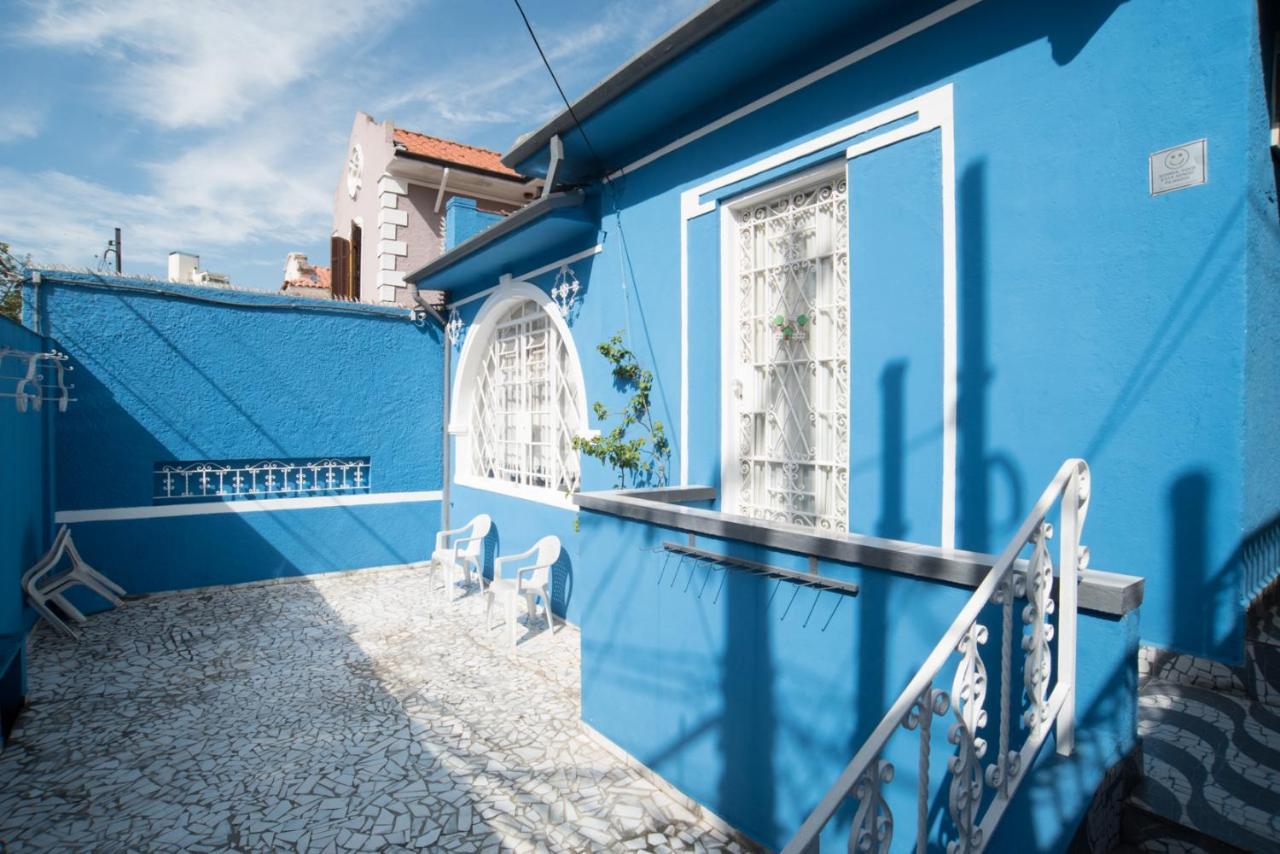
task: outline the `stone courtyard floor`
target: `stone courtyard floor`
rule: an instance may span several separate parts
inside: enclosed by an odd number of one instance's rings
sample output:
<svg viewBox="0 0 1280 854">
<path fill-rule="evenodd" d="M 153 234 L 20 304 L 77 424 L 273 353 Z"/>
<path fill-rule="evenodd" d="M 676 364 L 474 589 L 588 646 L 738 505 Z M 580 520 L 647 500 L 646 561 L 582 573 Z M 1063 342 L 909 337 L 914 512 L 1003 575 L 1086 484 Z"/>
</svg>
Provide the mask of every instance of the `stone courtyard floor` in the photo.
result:
<svg viewBox="0 0 1280 854">
<path fill-rule="evenodd" d="M 453 604 L 436 603 L 421 570 L 391 569 L 323 576 L 306 581 L 167 595 L 131 601 L 120 610 L 91 617 L 79 646 L 41 628 L 31 649 L 29 703 L 0 759 L 0 851 L 391 851 L 744 850 L 691 802 L 649 781 L 590 736 L 579 723 L 579 635 L 573 628 L 548 634 L 542 621 L 520 626 L 521 643 L 512 657 L 504 626 L 485 627 L 481 597 L 472 592 Z"/>
</svg>

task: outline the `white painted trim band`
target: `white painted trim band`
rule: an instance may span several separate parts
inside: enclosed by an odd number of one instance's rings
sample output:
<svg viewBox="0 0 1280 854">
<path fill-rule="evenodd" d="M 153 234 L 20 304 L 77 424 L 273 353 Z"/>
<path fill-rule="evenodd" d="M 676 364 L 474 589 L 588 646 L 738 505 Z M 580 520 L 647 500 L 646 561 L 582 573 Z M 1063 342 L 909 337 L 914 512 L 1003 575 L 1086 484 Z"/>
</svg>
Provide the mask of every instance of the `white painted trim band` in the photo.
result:
<svg viewBox="0 0 1280 854">
<path fill-rule="evenodd" d="M 957 0 L 864 46 L 708 124 L 688 133 L 610 174 L 610 180 L 629 174 L 654 161 L 781 99 L 913 36 L 977 4 L 983 0 Z"/>
<path fill-rule="evenodd" d="M 543 274 L 556 270 L 565 265 L 574 263 L 602 252 L 604 248 L 604 244 L 598 244 L 593 247 L 571 255 L 530 271 L 518 276 L 510 277 L 514 281 L 528 280 Z M 447 303 L 445 309 L 452 309 L 485 297 L 494 292 L 501 285 L 495 285 L 453 302 Z"/>
<path fill-rule="evenodd" d="M 424 491 L 396 492 L 252 500 L 198 502 L 190 504 L 159 505 L 59 511 L 54 515 L 56 524 L 87 522 L 115 521 L 225 514 L 242 514 L 260 512 L 441 501 L 441 490 Z"/>
<path fill-rule="evenodd" d="M 846 168 L 850 160 L 934 130 L 941 131 L 941 191 L 943 242 L 942 298 L 943 306 L 942 412 L 943 427 L 940 546 L 952 549 L 955 535 L 957 356 L 957 295 L 954 123 L 953 87 L 950 83 L 748 164 L 682 192 L 680 211 L 680 309 L 681 331 L 680 371 L 681 383 L 679 439 L 681 486 L 688 486 L 689 396 L 688 295 L 689 291 L 688 228 L 690 220 L 733 203 L 733 199 L 703 199 L 707 194 L 775 169 L 848 140 L 853 140 L 893 123 L 914 117 L 910 122 L 853 143 L 845 151 Z M 727 500 L 734 495 L 731 460 L 726 448 L 731 442 L 726 405 L 722 400 L 721 463 Z M 720 228 L 722 291 L 724 286 L 726 226 Z M 722 342 L 722 395 L 727 387 L 729 362 Z M 722 312 L 727 311 L 722 292 Z"/>
</svg>

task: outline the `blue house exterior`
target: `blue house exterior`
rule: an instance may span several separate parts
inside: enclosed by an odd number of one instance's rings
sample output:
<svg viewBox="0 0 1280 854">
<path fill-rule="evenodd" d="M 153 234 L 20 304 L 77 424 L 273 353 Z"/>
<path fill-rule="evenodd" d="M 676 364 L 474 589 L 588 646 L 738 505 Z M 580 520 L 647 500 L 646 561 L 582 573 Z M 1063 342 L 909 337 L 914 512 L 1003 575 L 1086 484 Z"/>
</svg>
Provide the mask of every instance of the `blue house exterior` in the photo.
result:
<svg viewBox="0 0 1280 854">
<path fill-rule="evenodd" d="M 1083 537 L 1092 570 L 1081 587 L 1076 752 L 1070 760 L 1045 750 L 992 841 L 1063 850 L 1102 775 L 1133 747 L 1138 644 L 1237 665 L 1243 659 L 1246 610 L 1280 569 L 1271 541 L 1280 504 L 1280 464 L 1267 434 L 1280 415 L 1274 335 L 1280 250 L 1268 107 L 1270 28 L 1251 1 L 1023 4 L 1005 0 L 911 3 L 717 2 L 514 146 L 503 161 L 524 174 L 548 177 L 548 194 L 406 278 L 447 293 L 449 450 L 444 466 L 450 524 L 491 513 L 499 552 L 517 550 L 552 532 L 566 544 L 553 605 L 583 631 L 583 721 L 766 846 L 784 845 L 943 634 L 982 574 L 931 577 L 859 555 L 917 552 L 951 567 L 1002 550 L 1064 459 L 1087 460 L 1093 483 Z M 627 482 L 571 446 L 613 426 L 590 413 L 595 401 L 615 412 L 631 394 L 594 350 L 617 332 L 653 377 L 652 406 L 672 442 L 668 484 Z M 665 549 L 696 540 L 697 548 L 744 561 L 858 584 L 858 594 L 834 607 L 819 595 L 781 593 L 755 575 L 730 574 L 721 594 L 699 593 L 719 581 Z M 783 214 L 806 224 L 809 243 L 773 264 L 770 230 Z M 770 277 L 774 267 L 801 283 L 799 303 Z M 806 455 L 768 454 L 799 437 L 814 441 Z M 671 486 L 667 492 L 593 495 L 620 486 Z M 515 418 L 507 394 L 535 415 Z"/>
<path fill-rule="evenodd" d="M 1136 747 L 1138 658 L 1172 654 L 1226 668 L 1247 664 L 1246 616 L 1280 574 L 1280 462 L 1268 429 L 1280 421 L 1280 242 L 1271 112 L 1274 13 L 1250 0 L 1116 0 L 1054 5 L 995 0 L 718 0 L 685 22 L 511 149 L 504 163 L 547 182 L 543 197 L 501 219 L 449 201 L 447 252 L 405 280 L 446 294 L 445 314 L 220 290 L 56 270 L 33 271 L 23 288 L 25 328 L 0 320 L 0 349 L 67 355 L 75 401 L 65 412 L 0 410 L 0 432 L 16 461 L 0 470 L 7 506 L 0 546 L 0 721 L 7 727 L 24 693 L 24 639 L 33 621 L 17 581 L 65 523 L 88 560 L 136 595 L 427 561 L 439 530 L 491 515 L 484 568 L 552 533 L 564 546 L 550 588 L 553 609 L 581 630 L 581 719 L 593 732 L 768 849 L 887 845 L 1065 851 Z M 609 435 L 627 407 L 670 440 L 651 470 L 610 469 L 582 448 Z M 614 335 L 635 361 L 620 368 L 605 358 Z M 651 375 L 647 410 L 633 397 Z"/>
</svg>

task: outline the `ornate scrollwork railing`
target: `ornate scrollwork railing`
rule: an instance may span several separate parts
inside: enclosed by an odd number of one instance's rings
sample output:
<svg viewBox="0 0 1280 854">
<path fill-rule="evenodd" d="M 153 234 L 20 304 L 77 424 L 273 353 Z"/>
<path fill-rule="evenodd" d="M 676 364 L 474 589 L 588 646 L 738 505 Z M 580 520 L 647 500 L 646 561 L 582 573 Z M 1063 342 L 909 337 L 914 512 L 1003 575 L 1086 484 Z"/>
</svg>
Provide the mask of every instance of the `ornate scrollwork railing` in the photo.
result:
<svg viewBox="0 0 1280 854">
<path fill-rule="evenodd" d="M 210 461 L 157 464 L 154 469 L 155 498 L 163 500 L 247 498 L 268 498 L 369 492 L 371 484 L 371 467 L 368 458 L 294 461 L 267 460 L 248 462 L 224 462 Z"/>
<path fill-rule="evenodd" d="M 923 854 L 930 844 L 930 729 L 935 717 L 950 713 L 953 718 L 946 737 L 956 750 L 946 761 L 950 779 L 946 802 L 950 824 L 947 854 L 982 852 L 1051 729 L 1056 727 L 1056 752 L 1068 756 L 1074 748 L 1077 589 L 1080 571 L 1088 565 L 1088 550 L 1080 545 L 1080 532 L 1088 509 L 1090 473 L 1084 460 L 1072 459 L 1063 464 L 1015 535 L 917 673 L 784 850 L 783 854 L 810 854 L 817 851 L 819 835 L 847 798 L 857 803 L 848 841 L 849 852 L 888 852 L 896 824 L 884 790 L 894 779 L 894 766 L 884 758 L 886 743 L 902 729 L 919 733 L 915 828 L 916 851 Z M 991 634 L 980 618 L 989 605 L 1001 606 L 1000 690 L 993 737 L 987 709 L 988 674 L 982 651 Z M 1055 565 L 1048 545 L 1055 531 L 1046 518 L 1060 502 L 1058 578 L 1055 601 Z M 933 686 L 954 655 L 959 657 L 949 693 Z M 1021 685 L 1015 698 L 1014 642 L 1023 653 Z M 1015 600 L 1025 599 L 1015 635 Z M 997 738 L 995 755 L 988 756 L 988 737 Z M 1019 557 L 1028 546 L 1031 553 L 1024 566 Z M 1055 680 L 1053 640 L 1057 637 Z"/>
</svg>

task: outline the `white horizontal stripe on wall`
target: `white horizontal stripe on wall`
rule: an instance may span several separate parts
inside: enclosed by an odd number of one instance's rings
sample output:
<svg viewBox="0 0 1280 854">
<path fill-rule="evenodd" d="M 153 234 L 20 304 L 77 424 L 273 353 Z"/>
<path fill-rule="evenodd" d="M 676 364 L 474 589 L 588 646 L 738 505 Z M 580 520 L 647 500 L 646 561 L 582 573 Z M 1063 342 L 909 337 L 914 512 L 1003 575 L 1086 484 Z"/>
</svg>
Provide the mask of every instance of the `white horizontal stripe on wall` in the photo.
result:
<svg viewBox="0 0 1280 854">
<path fill-rule="evenodd" d="M 228 501 L 201 501 L 196 503 L 57 511 L 54 521 L 59 524 L 83 522 L 118 521 L 234 513 L 239 514 L 262 512 L 440 501 L 442 497 L 441 490 L 378 493 Z"/>
</svg>

